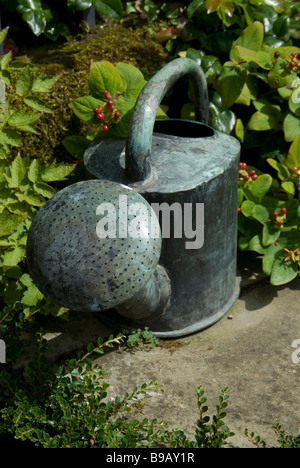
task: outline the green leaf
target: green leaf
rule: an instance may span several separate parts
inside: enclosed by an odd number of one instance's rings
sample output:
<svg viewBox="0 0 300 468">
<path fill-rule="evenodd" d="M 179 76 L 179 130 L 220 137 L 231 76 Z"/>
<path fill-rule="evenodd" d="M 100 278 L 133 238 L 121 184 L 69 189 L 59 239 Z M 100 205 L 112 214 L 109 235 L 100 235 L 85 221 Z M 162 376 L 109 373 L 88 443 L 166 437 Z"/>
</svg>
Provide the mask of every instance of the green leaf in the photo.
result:
<svg viewBox="0 0 300 468">
<path fill-rule="evenodd" d="M 19 188 L 22 183 L 22 182 L 26 175 L 26 167 L 23 160 L 19 154 L 13 161 L 10 166 L 10 187 L 15 188 Z"/>
<path fill-rule="evenodd" d="M 124 79 L 121 75 L 117 68 L 111 63 L 104 60 L 100 62 L 93 62 L 91 66 L 89 77 L 89 86 L 92 96 L 103 101 L 104 97 L 103 93 L 106 89 L 112 96 L 114 98 L 116 94 L 122 94 L 126 89 L 126 83 Z"/>
<path fill-rule="evenodd" d="M 279 179 L 284 180 L 289 178 L 290 177 L 290 173 L 287 167 L 288 166 L 286 166 L 271 158 L 268 158 L 267 161 L 277 172 L 278 170 L 278 175 Z"/>
<path fill-rule="evenodd" d="M 263 255 L 265 252 L 265 248 L 263 248 L 261 244 L 262 240 L 261 239 L 261 235 L 255 235 L 250 239 L 247 250 L 256 252 Z"/>
<path fill-rule="evenodd" d="M 6 250 L 3 256 L 3 265 L 8 266 L 15 266 L 19 264 L 24 258 L 25 256 L 26 250 L 24 246 L 16 246 L 15 248 Z"/>
<path fill-rule="evenodd" d="M 12 233 L 19 225 L 24 219 L 24 217 L 18 215 L 12 214 L 6 209 L 1 213 L 0 214 L 0 236 L 6 236 Z"/>
<path fill-rule="evenodd" d="M 24 294 L 21 301 L 22 303 L 28 306 L 36 306 L 40 300 L 41 300 L 45 297 L 43 295 L 38 289 L 35 285 L 31 285 L 28 289 Z"/>
<path fill-rule="evenodd" d="M 279 107 L 269 104 L 264 104 L 259 111 L 255 112 L 251 117 L 247 125 L 248 130 L 264 131 L 271 130 L 271 129 L 276 130 L 280 130 L 282 127 L 283 116 L 282 112 L 277 108 Z"/>
<path fill-rule="evenodd" d="M 249 106 L 251 103 L 251 101 L 256 99 L 258 90 L 257 84 L 256 80 L 253 80 L 253 76 L 247 76 L 246 81 L 241 92 L 241 93 L 236 101 L 237 104 L 241 104 Z"/>
<path fill-rule="evenodd" d="M 64 146 L 70 154 L 74 157 L 78 159 L 82 159 L 86 150 L 90 144 L 91 142 L 90 140 L 82 136 L 73 135 L 75 136 L 71 136 L 64 138 L 62 142 Z"/>
<path fill-rule="evenodd" d="M 20 282 L 27 288 L 31 287 L 33 285 L 33 281 L 29 274 L 25 273 L 21 275 Z"/>
<path fill-rule="evenodd" d="M 245 132 L 244 125 L 241 119 L 237 119 L 235 127 L 235 132 L 236 136 L 240 141 L 242 143 L 244 142 Z"/>
<path fill-rule="evenodd" d="M 75 11 L 81 10 L 85 10 L 91 7 L 92 3 L 92 1 L 90 0 L 67 0 L 67 5 L 68 9 Z"/>
<path fill-rule="evenodd" d="M 140 92 L 143 88 L 145 86 L 146 82 L 142 73 L 142 72 L 132 65 L 124 63 L 119 63 L 115 66 L 126 83 L 126 92 L 122 96 L 125 101 L 135 104 L 136 101 Z M 116 101 L 116 105 L 118 105 L 118 101 Z"/>
<path fill-rule="evenodd" d="M 93 4 L 95 8 L 95 9 L 99 14 L 115 19 L 122 19 L 123 8 L 121 0 L 93 0 Z"/>
<path fill-rule="evenodd" d="M 288 152 L 286 164 L 291 168 L 294 166 L 299 167 L 300 167 L 300 137 L 298 136 L 293 142 L 290 147 Z"/>
<path fill-rule="evenodd" d="M 97 107 L 100 102 L 104 102 L 91 96 L 86 96 L 75 99 L 73 103 L 73 109 L 76 116 L 80 119 L 86 122 L 92 123 L 96 123 L 94 116 L 93 108 Z"/>
<path fill-rule="evenodd" d="M 230 110 L 222 110 L 222 111 L 216 106 L 212 103 L 210 103 L 211 123 L 213 127 L 220 131 L 224 133 L 230 134 L 234 128 L 235 124 L 236 124 L 236 117 L 234 113 Z M 194 116 L 194 111 L 193 114 Z"/>
<path fill-rule="evenodd" d="M 235 67 L 233 63 L 228 62 L 223 65 L 223 70 L 219 79 L 219 85 L 217 90 L 220 95 L 222 99 L 222 103 L 225 109 L 230 108 L 236 101 L 240 95 L 242 91 L 247 78 L 247 74 L 246 70 Z"/>
<path fill-rule="evenodd" d="M 281 231 L 277 229 L 275 230 L 273 226 L 273 222 L 271 220 L 264 224 L 262 238 L 262 243 L 265 247 L 270 245 L 274 243 L 279 237 L 281 233 Z"/>
<path fill-rule="evenodd" d="M 47 11 L 43 10 L 40 0 L 20 0 L 17 9 L 18 12 L 21 13 L 23 19 L 29 26 L 33 33 L 37 36 L 44 32 L 45 28 L 47 24 Z"/>
<path fill-rule="evenodd" d="M 276 35 L 276 36 L 281 37 L 283 38 L 289 31 L 290 21 L 289 17 L 286 15 L 282 15 L 278 17 L 273 26 L 273 30 Z"/>
<path fill-rule="evenodd" d="M 44 202 L 45 204 L 45 200 L 43 197 L 36 193 L 32 190 L 28 190 L 23 196 L 23 200 L 27 203 L 32 206 L 39 207 L 43 206 Z"/>
<path fill-rule="evenodd" d="M 6 86 L 3 80 L 0 80 L 0 103 L 4 103 L 6 100 Z"/>
<path fill-rule="evenodd" d="M 255 197 L 260 201 L 262 200 L 269 190 L 272 184 L 272 176 L 268 174 L 261 174 L 263 175 L 259 175 L 257 179 L 253 181 L 252 180 L 251 186 L 249 189 L 253 195 Z"/>
<path fill-rule="evenodd" d="M 300 134 L 300 118 L 297 117 L 289 113 L 285 118 L 283 123 L 283 127 L 285 139 L 288 142 L 294 141 Z"/>
<path fill-rule="evenodd" d="M 13 112 L 10 117 L 8 121 L 8 124 L 13 127 L 15 127 L 21 130 L 25 128 L 29 125 L 36 121 L 40 116 L 41 114 L 34 113 L 29 111 L 26 111 L 25 109 L 21 109 Z"/>
<path fill-rule="evenodd" d="M 41 174 L 41 179 L 46 182 L 62 181 L 66 179 L 74 169 L 76 165 L 61 163 L 57 164 L 55 161 L 48 166 L 44 169 L 43 170 Z"/>
<path fill-rule="evenodd" d="M 252 213 L 255 206 L 255 203 L 251 201 L 247 200 L 245 200 L 242 204 L 241 209 L 244 216 L 248 217 L 252 216 Z"/>
<path fill-rule="evenodd" d="M 271 54 L 265 51 L 257 51 L 245 48 L 245 47 L 240 46 L 236 46 L 235 48 L 235 52 L 238 57 L 249 64 L 249 66 L 256 67 L 254 68 L 260 67 L 266 70 L 270 70 L 272 67 L 272 58 Z"/>
<path fill-rule="evenodd" d="M 265 206 L 258 204 L 257 206 L 256 204 L 252 212 L 253 219 L 254 218 L 262 224 L 264 224 L 268 222 L 269 218 L 269 212 L 267 208 Z"/>
<path fill-rule="evenodd" d="M 26 68 L 17 80 L 16 85 L 16 92 L 19 96 L 23 97 L 28 95 L 31 90 L 32 83 L 32 79 L 31 74 L 29 68 Z"/>
<path fill-rule="evenodd" d="M 1 131 L 0 132 L 0 142 L 3 138 L 4 143 L 5 143 L 12 146 L 20 146 L 22 143 L 22 138 L 20 134 L 16 131 L 12 129 L 6 128 L 5 128 Z"/>
<path fill-rule="evenodd" d="M 59 79 L 61 77 L 56 75 L 51 77 L 45 77 L 41 74 L 40 74 L 34 78 L 32 85 L 32 92 L 39 93 L 46 93 L 50 91 Z"/>
<path fill-rule="evenodd" d="M 38 183 L 34 183 L 33 187 L 36 192 L 46 198 L 50 198 L 56 193 L 56 189 L 55 189 L 44 182 L 36 182 Z"/>
<path fill-rule="evenodd" d="M 230 60 L 237 60 L 238 58 L 235 51 L 235 46 L 241 46 L 248 49 L 255 51 L 259 51 L 262 47 L 264 36 L 264 27 L 262 23 L 256 21 L 245 29 L 240 37 L 233 43 L 232 48 L 230 52 Z"/>
<path fill-rule="evenodd" d="M 24 98 L 24 103 L 36 110 L 42 112 L 51 113 L 53 112 L 51 108 L 48 106 L 46 102 L 38 97 L 34 96 L 30 96 L 26 98 Z"/>
<path fill-rule="evenodd" d="M 7 68 L 13 57 L 12 51 L 9 51 L 11 52 L 5 54 L 1 59 L 0 64 L 1 70 L 5 70 Z"/>
<path fill-rule="evenodd" d="M 286 181 L 281 184 L 282 189 L 288 194 L 291 199 L 295 194 L 295 190 L 296 190 L 294 183 L 291 181 Z"/>
<path fill-rule="evenodd" d="M 6 38 L 7 34 L 8 34 L 9 26 L 7 26 L 7 27 L 1 30 L 0 33 L 0 44 L 2 44 Z"/>
<path fill-rule="evenodd" d="M 272 6 L 277 13 L 282 13 L 284 10 L 284 0 L 266 0 L 263 2 L 267 5 Z"/>
<path fill-rule="evenodd" d="M 205 2 L 206 1 L 200 0 L 194 0 L 188 5 L 187 10 L 187 16 L 188 18 L 192 18 L 197 12 L 205 10 L 206 7 Z"/>
<path fill-rule="evenodd" d="M 28 172 L 28 178 L 31 182 L 35 183 L 40 180 L 41 170 L 41 166 L 39 160 L 36 159 L 31 162 Z"/>
<path fill-rule="evenodd" d="M 280 257 L 275 260 L 273 265 L 270 279 L 270 283 L 275 286 L 283 285 L 291 281 L 297 277 L 298 271 L 298 266 L 296 262 L 288 261 L 284 261 L 284 257 Z"/>
<path fill-rule="evenodd" d="M 262 265 L 264 274 L 270 276 L 275 259 L 275 255 L 282 251 L 282 247 L 280 246 L 276 246 L 275 244 L 271 244 L 268 248 L 265 252 L 265 253 L 262 260 Z"/>
<path fill-rule="evenodd" d="M 13 267 L 7 266 L 6 265 L 3 269 L 3 271 L 5 274 L 5 276 L 11 279 L 19 279 L 22 271 L 20 267 L 16 266 L 11 266 Z"/>
</svg>

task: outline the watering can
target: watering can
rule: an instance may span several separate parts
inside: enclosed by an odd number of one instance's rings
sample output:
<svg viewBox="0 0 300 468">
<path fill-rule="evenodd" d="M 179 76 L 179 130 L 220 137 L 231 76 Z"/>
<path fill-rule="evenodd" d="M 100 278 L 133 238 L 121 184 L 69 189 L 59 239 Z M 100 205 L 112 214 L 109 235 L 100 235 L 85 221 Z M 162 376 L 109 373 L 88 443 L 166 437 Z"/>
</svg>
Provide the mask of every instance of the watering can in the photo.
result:
<svg viewBox="0 0 300 468">
<path fill-rule="evenodd" d="M 141 92 L 135 106 L 127 139 L 117 138 L 96 138 L 85 152 L 84 161 L 90 179 L 66 187 L 51 198 L 39 211 L 30 228 L 27 244 L 27 258 L 29 271 L 38 288 L 55 303 L 76 310 L 93 312 L 104 323 L 112 328 L 134 329 L 146 326 L 157 336 L 163 338 L 184 336 L 204 329 L 218 321 L 233 305 L 240 293 L 240 279 L 237 273 L 237 197 L 240 145 L 236 139 L 208 126 L 209 105 L 206 80 L 202 70 L 194 60 L 179 58 L 169 63 L 150 79 Z M 191 79 L 195 98 L 195 120 L 169 119 L 156 119 L 157 112 L 163 98 L 177 80 L 186 75 Z"/>
</svg>

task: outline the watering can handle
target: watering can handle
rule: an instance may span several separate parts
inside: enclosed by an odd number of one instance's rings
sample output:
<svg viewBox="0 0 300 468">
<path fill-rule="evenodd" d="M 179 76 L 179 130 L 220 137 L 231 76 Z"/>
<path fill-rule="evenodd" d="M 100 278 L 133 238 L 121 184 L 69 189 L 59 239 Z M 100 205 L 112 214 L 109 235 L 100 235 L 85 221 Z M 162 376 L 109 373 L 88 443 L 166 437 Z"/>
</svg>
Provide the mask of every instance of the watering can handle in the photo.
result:
<svg viewBox="0 0 300 468">
<path fill-rule="evenodd" d="M 139 181 L 147 179 L 151 173 L 151 167 L 150 162 L 151 154 L 152 136 L 156 115 L 161 102 L 166 93 L 173 85 L 177 81 L 185 75 L 189 75 L 193 84 L 195 96 L 195 116 L 196 120 L 207 124 L 209 112 L 209 105 L 206 79 L 202 70 L 198 64 L 193 60 L 186 58 L 178 58 L 168 64 L 149 80 L 141 92 L 136 103 L 133 113 L 126 146 L 126 171 L 128 178 L 134 181 Z"/>
</svg>

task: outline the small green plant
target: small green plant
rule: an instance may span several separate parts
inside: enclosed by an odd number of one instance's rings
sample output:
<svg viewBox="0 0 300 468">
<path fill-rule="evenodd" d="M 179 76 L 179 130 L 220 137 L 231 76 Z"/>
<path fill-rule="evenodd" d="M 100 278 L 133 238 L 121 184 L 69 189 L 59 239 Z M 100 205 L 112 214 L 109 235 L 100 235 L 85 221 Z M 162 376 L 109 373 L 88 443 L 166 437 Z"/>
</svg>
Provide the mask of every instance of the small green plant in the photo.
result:
<svg viewBox="0 0 300 468">
<path fill-rule="evenodd" d="M 277 437 L 278 446 L 270 448 L 300 448 L 300 434 L 296 436 L 288 434 L 286 432 L 278 422 L 275 426 L 272 426 L 272 428 Z M 266 442 L 259 435 L 255 435 L 254 432 L 249 432 L 246 428 L 245 434 L 250 442 L 258 448 L 268 448 Z"/>
<path fill-rule="evenodd" d="M 138 345 L 143 342 L 147 343 L 148 344 L 153 348 L 158 344 L 159 340 L 153 334 L 149 329 L 148 327 L 145 327 L 144 330 L 138 329 L 133 331 L 128 335 L 127 342 L 126 342 L 128 347 L 132 348 Z"/>
</svg>

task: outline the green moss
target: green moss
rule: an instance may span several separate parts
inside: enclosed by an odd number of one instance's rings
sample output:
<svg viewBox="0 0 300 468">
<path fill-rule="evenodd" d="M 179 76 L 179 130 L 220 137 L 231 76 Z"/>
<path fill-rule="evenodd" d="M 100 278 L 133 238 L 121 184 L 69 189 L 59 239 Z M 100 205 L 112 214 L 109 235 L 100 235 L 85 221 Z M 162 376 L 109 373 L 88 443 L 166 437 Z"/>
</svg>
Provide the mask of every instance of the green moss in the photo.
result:
<svg viewBox="0 0 300 468">
<path fill-rule="evenodd" d="M 22 147 L 14 150 L 20 152 L 22 156 L 28 156 L 39 159 L 44 162 L 49 162 L 55 158 L 59 161 L 71 161 L 71 157 L 62 144 L 63 138 L 70 135 L 85 135 L 96 130 L 96 126 L 87 125 L 82 122 L 73 114 L 72 103 L 74 99 L 84 95 L 89 94 L 88 81 L 90 62 L 95 61 L 107 60 L 113 63 L 124 62 L 131 63 L 149 75 L 153 74 L 165 62 L 167 55 L 163 47 L 152 40 L 144 30 L 135 31 L 118 26 L 111 28 L 104 28 L 98 27 L 91 33 L 73 39 L 63 45 L 22 51 L 25 56 L 33 63 L 39 66 L 40 70 L 47 75 L 60 74 L 60 79 L 50 93 L 42 97 L 50 104 L 53 114 L 44 114 L 35 124 L 39 134 L 24 133 Z M 18 108 L 22 104 L 17 97 L 12 95 L 12 104 Z"/>
</svg>

